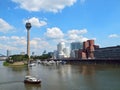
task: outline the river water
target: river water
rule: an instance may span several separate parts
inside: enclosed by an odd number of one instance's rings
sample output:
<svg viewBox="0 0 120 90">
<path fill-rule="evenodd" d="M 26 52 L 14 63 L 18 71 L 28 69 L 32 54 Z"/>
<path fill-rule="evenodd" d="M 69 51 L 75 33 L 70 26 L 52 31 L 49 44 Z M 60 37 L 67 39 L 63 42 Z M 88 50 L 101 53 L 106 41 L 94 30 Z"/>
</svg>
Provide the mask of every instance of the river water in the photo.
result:
<svg viewBox="0 0 120 90">
<path fill-rule="evenodd" d="M 26 67 L 6 67 L 1 64 L 4 62 L 0 61 L 0 90 L 120 90 L 120 65 L 111 65 L 103 64 L 105 65 L 95 64 L 97 65 L 89 64 L 73 64 L 57 65 L 53 65 L 47 66 L 39 64 L 33 67 L 29 67 L 29 69 Z M 25 84 L 23 83 L 24 77 L 24 76 L 28 74 L 28 73 L 31 75 L 36 77 L 42 80 L 42 81 L 41 85 L 37 85 Z"/>
</svg>

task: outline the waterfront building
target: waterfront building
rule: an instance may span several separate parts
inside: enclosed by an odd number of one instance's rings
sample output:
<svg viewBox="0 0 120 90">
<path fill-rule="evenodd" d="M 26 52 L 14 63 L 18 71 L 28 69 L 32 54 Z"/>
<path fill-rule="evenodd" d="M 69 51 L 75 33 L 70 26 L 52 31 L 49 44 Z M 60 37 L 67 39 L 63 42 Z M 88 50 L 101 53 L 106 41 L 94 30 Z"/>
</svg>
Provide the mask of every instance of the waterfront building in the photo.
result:
<svg viewBox="0 0 120 90">
<path fill-rule="evenodd" d="M 82 49 L 83 45 L 81 42 L 72 42 L 71 44 L 71 48 L 70 57 L 73 58 L 78 58 L 77 50 L 78 51 L 80 49 Z"/>
<path fill-rule="evenodd" d="M 69 47 L 66 47 L 64 42 L 60 42 L 59 44 L 58 42 L 57 48 L 57 52 L 53 54 L 56 55 L 57 54 L 56 58 L 60 59 L 65 58 L 69 58 L 70 56 L 70 51 Z"/>
<path fill-rule="evenodd" d="M 58 57 L 58 51 L 56 50 L 54 50 L 52 58 L 55 59 L 59 58 Z"/>
<path fill-rule="evenodd" d="M 99 46 L 94 44 L 94 40 L 88 40 L 84 42 L 83 43 L 83 49 L 79 49 L 79 51 L 75 53 L 78 54 L 77 58 L 82 59 L 94 59 L 95 57 L 94 56 L 94 52 L 98 47 L 99 49 Z"/>
<path fill-rule="evenodd" d="M 70 56 L 70 48 L 68 47 L 66 47 L 63 49 L 64 55 L 65 58 L 69 58 Z"/>
<path fill-rule="evenodd" d="M 65 43 L 64 42 L 60 42 L 57 46 L 57 50 L 59 54 L 63 54 L 63 50 L 65 47 Z"/>
<path fill-rule="evenodd" d="M 8 58 L 11 54 L 11 51 L 9 50 L 7 50 L 7 56 Z"/>
<path fill-rule="evenodd" d="M 58 53 L 58 57 L 59 59 L 64 58 L 64 52 L 63 51 L 65 47 L 65 43 L 64 42 L 60 42 L 59 44 L 58 42 L 57 49 Z"/>
<path fill-rule="evenodd" d="M 71 52 L 73 50 L 77 50 L 82 49 L 83 45 L 81 42 L 72 42 L 71 45 Z"/>
<path fill-rule="evenodd" d="M 94 51 L 94 55 L 96 59 L 120 59 L 120 46 L 113 46 L 111 47 L 98 48 Z"/>
</svg>

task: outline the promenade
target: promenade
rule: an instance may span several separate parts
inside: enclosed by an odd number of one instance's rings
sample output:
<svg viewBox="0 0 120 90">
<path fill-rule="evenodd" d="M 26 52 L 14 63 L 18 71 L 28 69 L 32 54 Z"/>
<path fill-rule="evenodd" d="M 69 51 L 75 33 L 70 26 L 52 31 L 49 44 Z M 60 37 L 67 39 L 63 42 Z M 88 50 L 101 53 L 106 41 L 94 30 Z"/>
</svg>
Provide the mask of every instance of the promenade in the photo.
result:
<svg viewBox="0 0 120 90">
<path fill-rule="evenodd" d="M 120 59 L 60 59 L 58 60 L 64 61 L 68 63 L 78 63 L 91 64 L 120 64 Z M 56 60 L 55 59 L 55 61 L 56 61 Z"/>
</svg>

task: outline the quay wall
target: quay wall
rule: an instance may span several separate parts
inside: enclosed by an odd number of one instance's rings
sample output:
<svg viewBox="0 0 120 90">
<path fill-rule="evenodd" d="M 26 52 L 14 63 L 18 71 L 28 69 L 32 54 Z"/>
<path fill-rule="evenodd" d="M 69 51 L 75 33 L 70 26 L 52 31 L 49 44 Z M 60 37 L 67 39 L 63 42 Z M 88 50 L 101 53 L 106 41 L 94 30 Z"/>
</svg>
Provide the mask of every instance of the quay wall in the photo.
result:
<svg viewBox="0 0 120 90">
<path fill-rule="evenodd" d="M 60 59 L 58 60 L 64 61 L 68 63 L 78 63 L 91 64 L 120 64 L 120 59 L 82 59 L 84 60 L 80 59 Z"/>
</svg>

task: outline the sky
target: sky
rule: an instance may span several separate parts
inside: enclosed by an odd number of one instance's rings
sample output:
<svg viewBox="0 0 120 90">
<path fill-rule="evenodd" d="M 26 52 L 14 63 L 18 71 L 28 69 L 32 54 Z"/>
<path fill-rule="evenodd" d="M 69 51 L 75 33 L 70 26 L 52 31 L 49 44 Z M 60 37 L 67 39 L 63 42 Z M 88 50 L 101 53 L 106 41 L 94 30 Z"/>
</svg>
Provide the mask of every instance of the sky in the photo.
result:
<svg viewBox="0 0 120 90">
<path fill-rule="evenodd" d="M 81 42 L 85 41 L 89 39 L 93 39 L 95 40 L 95 44 L 100 46 L 101 48 L 103 47 L 107 47 L 120 45 L 120 0 L 0 0 L 0 50 L 0 54 L 2 54 L 6 55 L 6 51 L 9 50 L 13 54 L 20 54 L 21 52 L 25 52 L 26 54 L 27 35 L 27 31 L 25 27 L 25 23 L 29 21 L 30 22 L 32 26 L 30 30 L 30 50 L 31 54 L 33 52 L 37 55 L 41 55 L 44 51 L 45 50 L 48 52 L 52 52 L 57 49 L 57 44 L 62 41 L 65 42 L 67 47 L 69 47 L 71 42 Z"/>
</svg>

